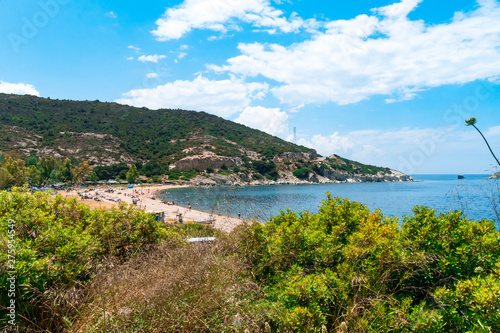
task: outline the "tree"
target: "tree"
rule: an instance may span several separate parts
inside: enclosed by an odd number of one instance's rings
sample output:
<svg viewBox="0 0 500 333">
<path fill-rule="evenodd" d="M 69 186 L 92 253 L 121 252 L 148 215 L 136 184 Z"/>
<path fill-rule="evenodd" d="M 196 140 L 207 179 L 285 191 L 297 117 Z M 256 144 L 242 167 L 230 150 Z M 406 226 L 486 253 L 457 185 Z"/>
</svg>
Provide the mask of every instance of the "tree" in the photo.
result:
<svg viewBox="0 0 500 333">
<path fill-rule="evenodd" d="M 92 170 L 88 162 L 84 161 L 82 162 L 72 169 L 73 178 L 73 182 L 79 184 L 77 183 L 82 183 L 91 172 Z"/>
<path fill-rule="evenodd" d="M 5 169 L 10 175 L 9 180 L 6 187 L 18 186 L 22 186 L 25 181 L 26 181 L 24 163 L 22 160 L 15 160 L 8 155 L 5 159 L 3 164 Z"/>
<path fill-rule="evenodd" d="M 89 180 L 94 183 L 98 181 L 99 181 L 99 177 L 97 175 L 95 171 L 91 171 L 90 175 L 89 176 Z"/>
<path fill-rule="evenodd" d="M 73 179 L 73 173 L 71 161 L 69 158 L 66 158 L 63 162 L 62 168 L 61 169 L 59 173 L 63 181 L 67 182 L 71 182 Z"/>
<path fill-rule="evenodd" d="M 54 157 L 50 156 L 45 156 L 40 159 L 38 163 L 38 167 L 41 173 L 41 180 L 42 184 L 44 184 L 48 182 L 51 178 L 57 178 L 57 173 L 58 163 L 56 159 Z"/>
<path fill-rule="evenodd" d="M 37 166 L 38 162 L 38 157 L 35 155 L 30 155 L 28 159 L 26 161 L 26 165 L 27 167 L 32 166 Z"/>
<path fill-rule="evenodd" d="M 9 188 L 10 186 L 11 180 L 11 176 L 9 172 L 4 168 L 0 167 L 0 190 Z"/>
<path fill-rule="evenodd" d="M 135 182 L 136 178 L 137 178 L 138 174 L 137 168 L 135 164 L 132 164 L 130 167 L 129 171 L 127 172 L 126 177 L 127 182 L 131 183 Z"/>
<path fill-rule="evenodd" d="M 26 170 L 26 172 L 25 172 L 28 183 L 33 186 L 37 186 L 40 185 L 41 179 L 41 174 L 40 170 L 33 165 L 29 165 L 31 166 L 25 168 Z"/>
</svg>

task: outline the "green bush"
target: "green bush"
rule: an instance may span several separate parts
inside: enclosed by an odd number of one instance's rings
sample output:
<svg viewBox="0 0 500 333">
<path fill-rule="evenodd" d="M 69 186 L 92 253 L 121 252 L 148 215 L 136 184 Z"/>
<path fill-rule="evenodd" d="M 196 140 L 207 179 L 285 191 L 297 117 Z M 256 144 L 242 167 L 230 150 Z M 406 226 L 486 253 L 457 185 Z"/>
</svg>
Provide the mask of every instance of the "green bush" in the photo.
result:
<svg viewBox="0 0 500 333">
<path fill-rule="evenodd" d="M 47 193 L 37 192 L 33 195 L 22 189 L 13 189 L 12 192 L 0 192 L 0 262 L 3 267 L 7 267 L 9 250 L 15 255 L 16 287 L 17 285 L 16 300 L 18 308 L 17 317 L 29 322 L 41 323 L 45 320 L 55 320 L 54 314 L 49 312 L 53 310 L 46 305 L 55 302 L 59 291 L 74 288 L 80 289 L 95 274 L 97 266 L 105 256 L 119 262 L 124 260 L 147 244 L 154 244 L 169 235 L 163 226 L 151 215 L 124 205 L 110 211 L 92 210 L 86 205 L 77 203 L 75 199 L 65 199 L 60 196 L 52 197 Z M 6 290 L 8 274 L 4 271 L 0 274 L 1 303 L 6 305 L 9 300 Z M 15 242 L 8 243 L 9 221 L 15 226 Z M 6 320 L 5 309 L 0 309 L 0 324 Z M 64 305 L 65 301 L 62 296 L 56 304 Z"/>
<path fill-rule="evenodd" d="M 294 171 L 293 170 L 293 175 L 298 178 L 301 179 L 307 179 L 310 173 L 310 170 L 306 169 L 298 169 Z"/>
<path fill-rule="evenodd" d="M 459 212 L 440 214 L 425 207 L 415 207 L 413 215 L 402 218 L 386 217 L 379 211 L 372 212 L 363 204 L 327 195 L 317 213 L 284 211 L 265 224 L 242 225 L 229 235 L 201 225 L 189 224 L 166 229 L 150 215 L 124 206 L 110 211 L 93 211 L 74 200 L 42 193 L 30 194 L 23 190 L 0 193 L 0 263 L 7 268 L 9 245 L 9 220 L 14 221 L 17 281 L 16 298 L 23 329 L 35 322 L 39 331 L 61 331 L 70 327 L 78 331 L 225 332 L 255 331 L 302 332 L 368 332 L 496 332 L 500 325 L 500 235 L 492 221 L 470 221 Z M 181 245 L 181 238 L 215 236 L 218 240 L 209 246 Z M 4 270 L 0 276 L 2 305 L 10 301 L 6 292 L 8 275 Z M 6 322 L 5 307 L 0 309 L 2 325 Z M 86 297 L 86 286 L 90 286 L 90 294 Z M 76 322 L 88 325 L 80 329 Z M 106 264 L 110 269 L 97 269 Z"/>
<path fill-rule="evenodd" d="M 271 325 L 278 330 L 298 332 L 319 332 L 324 324 L 329 331 L 360 332 L 414 331 L 439 332 L 478 330 L 483 327 L 500 328 L 499 311 L 500 235 L 492 221 L 472 221 L 464 218 L 460 212 L 436 215 L 436 211 L 423 207 L 415 207 L 414 216 L 405 217 L 401 223 L 397 218 L 384 217 L 380 211 L 370 212 L 365 205 L 328 196 L 316 214 L 297 213 L 287 210 L 264 225 L 256 224 L 249 228 L 250 237 L 242 241 L 243 252 L 252 274 L 266 293 L 265 302 L 278 310 Z"/>
</svg>

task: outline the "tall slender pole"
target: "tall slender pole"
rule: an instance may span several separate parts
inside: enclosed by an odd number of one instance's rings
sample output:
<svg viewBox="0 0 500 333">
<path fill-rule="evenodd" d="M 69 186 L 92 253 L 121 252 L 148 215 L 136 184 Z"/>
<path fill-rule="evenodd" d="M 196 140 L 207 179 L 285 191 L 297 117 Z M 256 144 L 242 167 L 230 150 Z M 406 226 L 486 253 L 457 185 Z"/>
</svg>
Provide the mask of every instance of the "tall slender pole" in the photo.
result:
<svg viewBox="0 0 500 333">
<path fill-rule="evenodd" d="M 488 142 L 482 133 L 475 125 L 476 124 L 472 124 L 472 125 L 480 134 L 483 138 L 485 142 L 486 143 L 488 148 L 489 148 L 490 152 L 495 159 L 496 161 L 499 165 L 500 167 L 500 162 L 493 152 Z"/>
</svg>

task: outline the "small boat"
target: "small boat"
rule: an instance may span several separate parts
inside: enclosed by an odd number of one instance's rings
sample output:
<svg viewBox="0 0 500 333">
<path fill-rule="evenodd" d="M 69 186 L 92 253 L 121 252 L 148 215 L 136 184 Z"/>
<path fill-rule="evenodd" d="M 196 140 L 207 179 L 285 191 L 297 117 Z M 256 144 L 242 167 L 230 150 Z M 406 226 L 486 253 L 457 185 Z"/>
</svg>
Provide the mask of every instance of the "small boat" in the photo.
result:
<svg viewBox="0 0 500 333">
<path fill-rule="evenodd" d="M 457 176 L 457 179 L 464 179 L 465 178 L 463 174 L 462 176 L 461 174 Z"/>
</svg>

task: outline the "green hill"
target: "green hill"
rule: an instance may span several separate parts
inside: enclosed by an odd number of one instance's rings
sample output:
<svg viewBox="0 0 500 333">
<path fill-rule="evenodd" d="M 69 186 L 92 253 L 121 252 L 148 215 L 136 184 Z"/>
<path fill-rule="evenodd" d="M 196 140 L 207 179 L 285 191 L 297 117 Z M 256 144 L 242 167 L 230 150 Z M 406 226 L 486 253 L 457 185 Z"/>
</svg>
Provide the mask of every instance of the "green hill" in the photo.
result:
<svg viewBox="0 0 500 333">
<path fill-rule="evenodd" d="M 202 112 L 169 109 L 153 110 L 97 101 L 54 100 L 30 96 L 0 94 L 0 167 L 3 171 L 4 184 L 16 184 L 28 178 L 26 170 L 20 173 L 12 166 L 2 164 L 2 156 L 8 153 L 15 160 L 22 160 L 19 165 L 34 166 L 42 175 L 43 182 L 65 180 L 62 160 L 69 158 L 71 162 L 66 163 L 67 174 L 82 161 L 88 161 L 96 175 L 92 179 L 106 180 L 111 179 L 124 180 L 130 167 L 134 163 L 138 175 L 150 177 L 152 182 L 162 179 L 192 181 L 191 185 L 226 185 L 280 183 L 307 183 L 379 181 L 408 181 L 410 177 L 386 168 L 367 165 L 334 155 L 327 158 L 319 157 L 315 150 L 293 144 L 260 131 Z M 38 164 L 37 159 L 50 156 L 60 162 L 45 161 L 41 163 L 54 166 L 44 171 Z M 33 169 L 30 174 L 36 178 L 38 173 Z M 24 176 L 15 176 L 24 172 Z"/>
<path fill-rule="evenodd" d="M 96 101 L 84 101 L 54 100 L 27 95 L 23 96 L 0 94 L 0 150 L 6 151 L 14 149 L 28 156 L 31 149 L 38 153 L 47 152 L 64 157 L 73 156 L 89 160 L 95 164 L 110 164 L 117 162 L 148 161 L 154 158 L 168 164 L 190 155 L 195 155 L 204 150 L 217 155 L 246 158 L 248 150 L 269 158 L 284 152 L 314 152 L 310 149 L 295 145 L 260 131 L 202 112 L 164 109 L 160 110 L 152 110 Z"/>
</svg>

